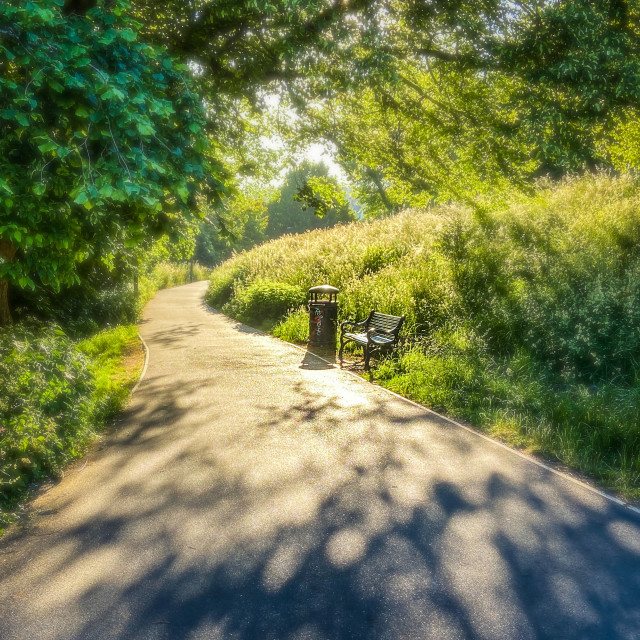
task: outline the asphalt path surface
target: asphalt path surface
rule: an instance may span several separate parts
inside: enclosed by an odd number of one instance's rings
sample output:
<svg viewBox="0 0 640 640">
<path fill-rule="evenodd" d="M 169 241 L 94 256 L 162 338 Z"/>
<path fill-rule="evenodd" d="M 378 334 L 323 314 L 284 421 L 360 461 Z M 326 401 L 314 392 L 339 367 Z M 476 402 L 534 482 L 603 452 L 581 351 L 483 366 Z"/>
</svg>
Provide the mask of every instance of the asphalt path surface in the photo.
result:
<svg viewBox="0 0 640 640">
<path fill-rule="evenodd" d="M 146 308 L 141 333 L 150 348 L 149 369 L 107 443 L 36 501 L 34 523 L 18 536 L 0 541 L 0 636 L 1 640 L 160 639 L 288 640 L 405 639 L 640 639 L 640 516 L 513 453 L 293 347 L 247 329 L 203 305 L 204 283 L 161 291 Z"/>
</svg>

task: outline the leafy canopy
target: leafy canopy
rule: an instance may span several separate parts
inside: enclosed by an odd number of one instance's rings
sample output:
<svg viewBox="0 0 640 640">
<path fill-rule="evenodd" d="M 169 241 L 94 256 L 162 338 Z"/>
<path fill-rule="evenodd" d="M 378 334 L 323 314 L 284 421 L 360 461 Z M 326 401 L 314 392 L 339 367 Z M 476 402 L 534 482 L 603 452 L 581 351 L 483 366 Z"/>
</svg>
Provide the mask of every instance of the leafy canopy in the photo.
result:
<svg viewBox="0 0 640 640">
<path fill-rule="evenodd" d="M 493 188 L 524 187 L 540 174 L 558 176 L 596 167 L 638 166 L 636 145 L 626 140 L 637 137 L 640 90 L 640 8 L 637 2 L 618 0 L 266 0 L 197 0 L 164 2 L 160 11 L 150 11 L 151 0 L 137 0 L 134 5 L 148 36 L 161 42 L 177 55 L 198 64 L 200 89 L 220 117 L 218 135 L 234 149 L 244 148 L 243 139 L 251 129 L 251 107 L 264 110 L 264 92 L 278 93 L 299 116 L 290 135 L 293 146 L 321 139 L 332 142 L 346 171 L 379 211 L 389 211 L 405 205 L 486 193 Z"/>
<path fill-rule="evenodd" d="M 221 167 L 210 158 L 211 150 L 203 105 L 193 89 L 188 68 L 160 48 L 146 43 L 139 36 L 140 25 L 127 16 L 127 1 L 100 2 L 85 14 L 64 16 L 62 0 L 7 1 L 0 4 L 0 239 L 15 252 L 15 260 L 0 259 L 0 277 L 22 288 L 43 284 L 56 288 L 78 280 L 77 264 L 92 260 L 107 261 L 150 235 L 170 231 L 181 218 L 193 215 L 197 193 L 216 200 L 223 191 Z"/>
</svg>

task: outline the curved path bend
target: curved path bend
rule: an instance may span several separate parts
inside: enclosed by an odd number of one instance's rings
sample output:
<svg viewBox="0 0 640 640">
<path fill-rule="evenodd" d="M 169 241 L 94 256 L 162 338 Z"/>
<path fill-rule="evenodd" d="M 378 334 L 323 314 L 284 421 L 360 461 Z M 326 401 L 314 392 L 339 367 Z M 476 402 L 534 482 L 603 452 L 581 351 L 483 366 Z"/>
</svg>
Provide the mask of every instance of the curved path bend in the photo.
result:
<svg viewBox="0 0 640 640">
<path fill-rule="evenodd" d="M 146 308 L 141 332 L 151 351 L 147 373 L 105 446 L 37 501 L 38 516 L 22 536 L 0 542 L 0 639 L 5 640 L 93 639 L 264 640 L 630 639 L 640 639 L 640 516 L 479 437 L 275 339 L 249 331 L 203 305 L 203 282 L 160 292 Z"/>
</svg>

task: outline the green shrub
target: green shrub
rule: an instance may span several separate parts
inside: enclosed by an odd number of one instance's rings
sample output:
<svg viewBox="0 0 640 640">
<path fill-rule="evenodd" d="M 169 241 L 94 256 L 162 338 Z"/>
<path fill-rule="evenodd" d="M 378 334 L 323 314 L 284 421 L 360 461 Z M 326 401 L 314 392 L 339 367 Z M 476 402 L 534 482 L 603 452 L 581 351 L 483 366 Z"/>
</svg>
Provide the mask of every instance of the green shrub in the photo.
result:
<svg viewBox="0 0 640 640">
<path fill-rule="evenodd" d="M 45 288 L 38 288 L 34 292 L 26 291 L 17 292 L 16 299 L 17 312 L 16 316 L 18 320 L 37 317 L 41 322 L 59 324 L 69 336 L 80 338 L 89 335 L 106 326 L 135 322 L 138 316 L 138 304 L 133 291 L 132 283 L 108 278 L 98 284 L 91 277 L 87 282 L 58 292 Z"/>
<path fill-rule="evenodd" d="M 2 508 L 12 503 L 32 480 L 58 473 L 68 459 L 77 455 L 87 441 L 92 427 L 91 420 L 93 381 L 88 369 L 88 359 L 77 350 L 74 343 L 57 327 L 18 326 L 0 330 L 0 385 L 3 391 L 0 401 L 0 498 Z"/>
<path fill-rule="evenodd" d="M 494 213 L 484 225 L 471 218 L 465 219 L 462 232 L 459 220 L 452 223 L 445 233 L 441 244 L 444 255 L 451 262 L 454 285 L 461 302 L 460 309 L 490 340 L 494 353 L 506 355 L 519 348 L 535 354 L 535 359 L 555 374 L 574 377 L 581 381 L 595 383 L 602 378 L 631 382 L 634 378 L 640 352 L 640 255 L 635 248 L 640 245 L 640 196 L 636 190 L 627 191 L 628 182 L 601 177 L 567 184 L 543 191 L 533 202 Z"/>
<path fill-rule="evenodd" d="M 210 278 L 208 289 L 206 295 L 206 301 L 212 306 L 216 308 L 221 307 L 230 300 L 234 292 L 234 288 L 236 284 L 240 279 L 240 274 L 236 264 L 231 261 L 228 261 L 213 271 Z"/>
<path fill-rule="evenodd" d="M 272 332 L 274 336 L 286 341 L 298 344 L 303 344 L 307 342 L 309 338 L 309 312 L 306 306 L 302 306 L 287 315 L 284 320 L 281 321 L 274 326 Z"/>
<path fill-rule="evenodd" d="M 268 326 L 285 317 L 289 311 L 300 306 L 306 300 L 306 293 L 296 285 L 265 280 L 257 280 L 247 287 L 237 291 L 235 297 L 223 307 L 222 311 L 244 323 L 254 323 L 260 326 Z"/>
</svg>

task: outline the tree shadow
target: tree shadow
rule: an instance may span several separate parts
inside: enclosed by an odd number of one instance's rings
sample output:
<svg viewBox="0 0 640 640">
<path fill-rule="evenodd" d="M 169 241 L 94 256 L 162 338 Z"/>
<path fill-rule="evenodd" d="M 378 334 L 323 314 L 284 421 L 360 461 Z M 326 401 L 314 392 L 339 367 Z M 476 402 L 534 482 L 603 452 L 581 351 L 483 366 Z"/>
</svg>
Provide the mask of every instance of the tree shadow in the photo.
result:
<svg viewBox="0 0 640 640">
<path fill-rule="evenodd" d="M 284 407 L 256 395 L 256 419 L 248 420 L 214 402 L 186 426 L 184 397 L 185 389 L 178 386 L 168 393 L 164 379 L 149 380 L 148 397 L 157 400 L 133 405 L 92 471 L 91 482 L 105 484 L 98 504 L 83 503 L 73 491 L 58 498 L 59 511 L 76 511 L 68 525 L 52 530 L 41 524 L 39 553 L 24 567 L 14 540 L 0 548 L 5 577 L 0 579 L 0 596 L 15 603 L 7 575 L 27 571 L 40 619 L 26 619 L 15 613 L 0 620 L 1 638 L 150 638 L 297 639 L 516 638 L 637 638 L 640 627 L 640 527 L 638 517 L 440 419 L 428 417 L 423 411 L 348 391 L 333 396 L 309 390 L 302 381 L 291 385 L 292 402 Z M 466 480 L 460 480 L 460 468 L 472 470 Z M 224 415 L 225 431 L 212 426 Z M 149 464 L 152 473 L 137 473 Z"/>
</svg>

